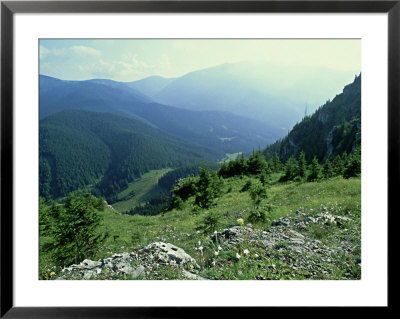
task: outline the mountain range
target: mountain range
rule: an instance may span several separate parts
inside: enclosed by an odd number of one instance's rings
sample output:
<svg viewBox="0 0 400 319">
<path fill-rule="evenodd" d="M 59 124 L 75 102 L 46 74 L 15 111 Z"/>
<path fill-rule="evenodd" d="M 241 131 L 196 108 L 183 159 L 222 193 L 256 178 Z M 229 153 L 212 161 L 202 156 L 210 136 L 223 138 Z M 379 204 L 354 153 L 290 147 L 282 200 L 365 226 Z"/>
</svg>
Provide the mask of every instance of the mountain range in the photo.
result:
<svg viewBox="0 0 400 319">
<path fill-rule="evenodd" d="M 307 68 L 299 68 L 295 71 L 271 65 L 263 66 L 246 63 L 222 65 L 190 73 L 178 78 L 166 78 L 155 76 L 132 82 L 120 82 L 107 79 L 94 79 L 83 81 L 66 81 L 43 75 L 39 76 L 40 158 L 40 195 L 46 197 L 60 198 L 76 188 L 90 187 L 95 194 L 104 196 L 112 202 L 117 192 L 149 170 L 169 167 L 176 168 L 205 161 L 216 162 L 228 155 L 241 152 L 249 154 L 252 150 L 270 145 L 264 152 L 267 157 L 276 150 L 283 159 L 309 144 L 319 151 L 312 151 L 322 160 L 327 153 L 352 148 L 343 144 L 341 137 L 353 134 L 358 112 L 352 118 L 341 105 L 351 104 L 350 110 L 360 108 L 360 101 L 352 97 L 359 88 L 346 87 L 343 93 L 327 103 L 311 116 L 306 115 L 285 138 L 291 126 L 303 116 L 305 101 L 310 103 L 308 111 L 313 112 L 312 104 L 328 96 L 335 87 L 328 84 L 336 78 L 348 76 L 342 72 L 328 70 L 324 76 Z M 316 128 L 322 132 L 303 139 L 310 132 L 301 128 L 306 126 L 306 122 L 314 123 L 316 117 L 329 119 Z M 341 116 L 331 115 L 338 106 Z M 319 135 L 318 143 L 311 139 Z"/>
<path fill-rule="evenodd" d="M 253 148 L 271 143 L 281 136 L 280 131 L 269 127 L 259 121 L 246 118 L 229 112 L 216 110 L 198 111 L 184 109 L 155 102 L 134 88 L 124 83 L 107 80 L 64 81 L 40 75 L 40 109 L 39 113 L 41 120 L 47 116 L 61 111 L 74 109 L 108 113 L 119 115 L 136 119 L 176 136 L 201 145 L 219 150 L 223 154 L 227 153 L 248 152 Z"/>
</svg>

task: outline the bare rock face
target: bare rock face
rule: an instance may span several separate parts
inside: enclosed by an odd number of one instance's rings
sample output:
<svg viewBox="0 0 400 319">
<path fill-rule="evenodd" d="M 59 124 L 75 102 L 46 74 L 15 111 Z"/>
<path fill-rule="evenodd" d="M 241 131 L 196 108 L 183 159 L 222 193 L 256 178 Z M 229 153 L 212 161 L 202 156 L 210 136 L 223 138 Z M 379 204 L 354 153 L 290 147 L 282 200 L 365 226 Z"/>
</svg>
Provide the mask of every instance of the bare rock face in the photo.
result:
<svg viewBox="0 0 400 319">
<path fill-rule="evenodd" d="M 182 249 L 169 243 L 159 242 L 155 242 L 143 248 L 143 251 L 152 255 L 155 261 L 157 262 L 169 264 L 170 262 L 175 263 L 179 265 L 187 265 L 191 268 L 199 268 L 199 266 L 195 260 Z"/>
</svg>

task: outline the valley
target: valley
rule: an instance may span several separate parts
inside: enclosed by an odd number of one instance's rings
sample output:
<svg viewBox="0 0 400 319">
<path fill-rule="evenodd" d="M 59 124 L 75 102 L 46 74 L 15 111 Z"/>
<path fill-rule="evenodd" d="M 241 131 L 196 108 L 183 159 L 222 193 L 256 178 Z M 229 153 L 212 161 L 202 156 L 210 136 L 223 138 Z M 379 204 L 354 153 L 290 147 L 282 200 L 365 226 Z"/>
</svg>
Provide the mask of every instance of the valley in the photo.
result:
<svg viewBox="0 0 400 319">
<path fill-rule="evenodd" d="M 168 196 L 168 190 L 163 189 L 162 187 L 158 186 L 158 181 L 164 174 L 172 170 L 167 168 L 168 169 L 152 170 L 147 173 L 143 174 L 141 178 L 136 181 L 129 183 L 127 188 L 117 194 L 116 202 L 111 206 L 119 212 L 127 212 L 131 209 L 142 203 L 143 203 L 152 198 L 155 198 Z"/>
</svg>

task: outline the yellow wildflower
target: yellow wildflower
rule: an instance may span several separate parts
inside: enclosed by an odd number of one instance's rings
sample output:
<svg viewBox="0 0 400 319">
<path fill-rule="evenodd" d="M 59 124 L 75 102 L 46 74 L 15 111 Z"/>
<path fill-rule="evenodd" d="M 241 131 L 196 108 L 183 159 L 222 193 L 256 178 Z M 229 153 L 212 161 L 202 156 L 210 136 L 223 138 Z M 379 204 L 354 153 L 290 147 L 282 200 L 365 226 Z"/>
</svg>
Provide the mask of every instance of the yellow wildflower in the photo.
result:
<svg viewBox="0 0 400 319">
<path fill-rule="evenodd" d="M 244 224 L 244 220 L 242 218 L 238 218 L 240 219 L 237 219 L 237 223 L 241 226 L 245 225 Z"/>
</svg>

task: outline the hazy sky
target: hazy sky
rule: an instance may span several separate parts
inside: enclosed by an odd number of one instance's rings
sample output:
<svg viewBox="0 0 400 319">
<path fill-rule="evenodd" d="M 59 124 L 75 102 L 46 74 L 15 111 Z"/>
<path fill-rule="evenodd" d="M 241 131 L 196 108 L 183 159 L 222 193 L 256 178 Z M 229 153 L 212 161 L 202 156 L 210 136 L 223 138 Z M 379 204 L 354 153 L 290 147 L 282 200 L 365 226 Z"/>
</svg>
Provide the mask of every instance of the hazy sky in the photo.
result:
<svg viewBox="0 0 400 319">
<path fill-rule="evenodd" d="M 40 73 L 66 80 L 82 80 L 94 78 L 105 78 L 120 81 L 132 81 L 154 75 L 158 75 L 166 77 L 177 77 L 193 71 L 221 64 L 245 61 L 259 61 L 272 62 L 278 65 L 322 67 L 345 71 L 350 71 L 357 75 L 361 70 L 361 40 L 300 40 L 295 39 L 283 40 L 255 40 L 245 39 L 241 40 L 209 39 L 205 40 L 199 39 L 188 40 L 182 39 L 147 39 L 142 40 L 40 40 Z"/>
</svg>

